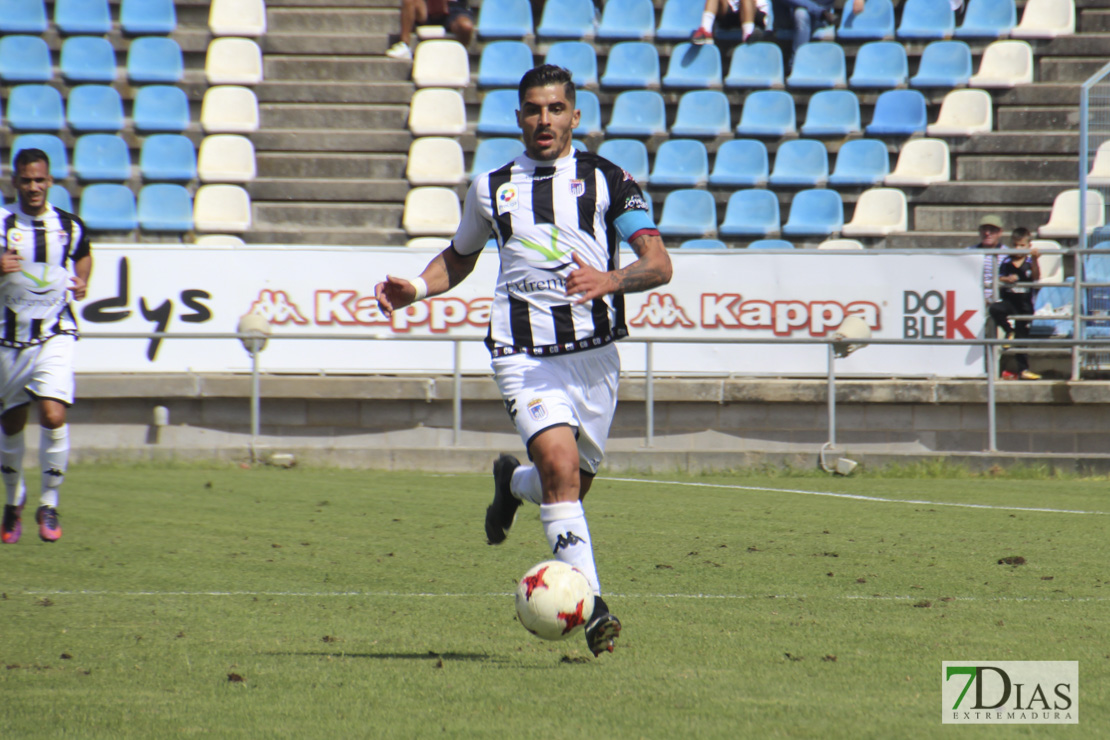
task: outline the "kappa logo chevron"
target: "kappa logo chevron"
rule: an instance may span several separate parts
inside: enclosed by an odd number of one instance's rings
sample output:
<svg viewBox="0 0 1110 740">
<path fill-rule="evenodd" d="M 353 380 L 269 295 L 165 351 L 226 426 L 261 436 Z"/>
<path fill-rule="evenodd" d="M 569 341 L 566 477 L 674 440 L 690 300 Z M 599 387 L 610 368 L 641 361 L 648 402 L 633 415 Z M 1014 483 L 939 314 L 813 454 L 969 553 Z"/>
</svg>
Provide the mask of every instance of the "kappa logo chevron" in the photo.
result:
<svg viewBox="0 0 1110 740">
<path fill-rule="evenodd" d="M 583 543 L 586 541 L 579 537 L 572 532 L 567 532 L 566 536 L 560 534 L 558 537 L 552 552 L 556 554 L 560 551 L 559 550 L 568 548 L 574 545 Z"/>
</svg>

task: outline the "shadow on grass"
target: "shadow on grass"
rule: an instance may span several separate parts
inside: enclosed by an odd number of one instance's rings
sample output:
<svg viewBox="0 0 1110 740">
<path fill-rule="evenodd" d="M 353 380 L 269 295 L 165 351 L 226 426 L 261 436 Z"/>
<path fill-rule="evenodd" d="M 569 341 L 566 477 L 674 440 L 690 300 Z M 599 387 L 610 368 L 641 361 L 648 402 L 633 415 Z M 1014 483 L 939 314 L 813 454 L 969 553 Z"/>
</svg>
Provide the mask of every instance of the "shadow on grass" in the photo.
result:
<svg viewBox="0 0 1110 740">
<path fill-rule="evenodd" d="M 461 653 L 451 652 L 439 653 L 435 652 L 411 653 L 384 652 L 378 653 L 362 652 L 306 651 L 304 652 L 269 652 L 265 655 L 288 657 L 321 657 L 359 659 L 399 660 L 431 660 L 483 662 L 506 662 L 503 658 L 491 656 L 483 653 Z"/>
</svg>

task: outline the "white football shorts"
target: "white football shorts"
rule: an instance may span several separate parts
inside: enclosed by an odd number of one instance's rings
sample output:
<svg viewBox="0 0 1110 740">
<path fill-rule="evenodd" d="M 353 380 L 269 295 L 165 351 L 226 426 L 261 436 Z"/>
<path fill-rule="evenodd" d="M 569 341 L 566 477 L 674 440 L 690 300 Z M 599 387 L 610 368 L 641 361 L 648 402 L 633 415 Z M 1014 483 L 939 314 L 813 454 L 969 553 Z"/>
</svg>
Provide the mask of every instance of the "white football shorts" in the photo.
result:
<svg viewBox="0 0 1110 740">
<path fill-rule="evenodd" d="M 611 345 L 564 355 L 540 357 L 521 354 L 492 359 L 495 378 L 509 413 L 526 447 L 538 433 L 557 425 L 568 425 L 575 429 L 582 470 L 595 474 L 600 467 L 616 407 L 620 368 L 620 359 L 616 345 Z"/>
<path fill-rule="evenodd" d="M 72 406 L 74 393 L 74 349 L 76 338 L 71 335 L 56 335 L 42 344 L 20 349 L 0 347 L 0 392 L 2 396 L 4 411 L 40 399 L 52 399 Z"/>
</svg>

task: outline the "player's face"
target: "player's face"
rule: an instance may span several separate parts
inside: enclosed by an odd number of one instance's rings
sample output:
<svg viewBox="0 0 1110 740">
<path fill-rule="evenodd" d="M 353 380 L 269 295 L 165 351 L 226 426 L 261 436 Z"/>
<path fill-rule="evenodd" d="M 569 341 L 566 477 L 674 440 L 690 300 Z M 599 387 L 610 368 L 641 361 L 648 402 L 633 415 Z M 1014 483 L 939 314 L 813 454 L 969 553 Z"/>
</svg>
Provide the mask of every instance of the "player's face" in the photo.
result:
<svg viewBox="0 0 1110 740">
<path fill-rule="evenodd" d="M 24 213 L 34 216 L 42 213 L 46 210 L 48 189 L 53 183 L 47 163 L 42 161 L 36 161 L 24 165 L 13 175 L 12 182 L 18 194 L 18 198 L 21 209 Z"/>
<path fill-rule="evenodd" d="M 579 124 L 580 112 L 568 101 L 563 84 L 553 84 L 528 89 L 517 115 L 526 152 L 531 159 L 542 161 L 550 161 L 570 154 L 572 146 L 572 131 Z"/>
</svg>

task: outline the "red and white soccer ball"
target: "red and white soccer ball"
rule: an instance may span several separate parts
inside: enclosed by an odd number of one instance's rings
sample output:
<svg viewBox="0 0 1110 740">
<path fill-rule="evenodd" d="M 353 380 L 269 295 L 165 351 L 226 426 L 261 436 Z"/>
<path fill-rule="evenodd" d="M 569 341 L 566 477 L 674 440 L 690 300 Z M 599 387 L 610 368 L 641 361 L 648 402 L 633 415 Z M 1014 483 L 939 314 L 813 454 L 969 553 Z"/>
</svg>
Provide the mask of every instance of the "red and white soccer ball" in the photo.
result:
<svg viewBox="0 0 1110 740">
<path fill-rule="evenodd" d="M 525 629 L 546 640 L 561 640 L 583 628 L 592 614 L 594 603 L 594 594 L 587 578 L 580 570 L 560 561 L 546 561 L 534 566 L 520 579 L 515 594 L 515 602 L 518 616 Z"/>
</svg>

